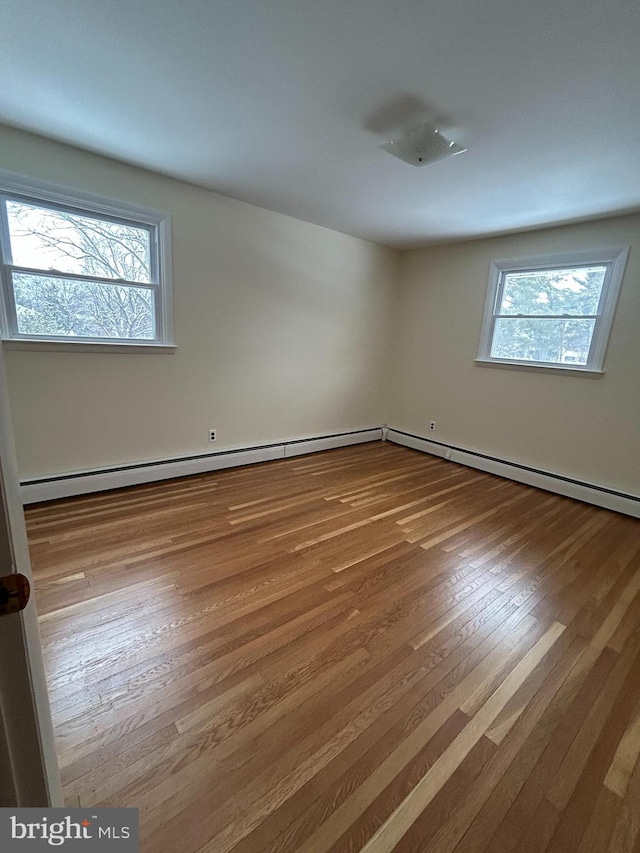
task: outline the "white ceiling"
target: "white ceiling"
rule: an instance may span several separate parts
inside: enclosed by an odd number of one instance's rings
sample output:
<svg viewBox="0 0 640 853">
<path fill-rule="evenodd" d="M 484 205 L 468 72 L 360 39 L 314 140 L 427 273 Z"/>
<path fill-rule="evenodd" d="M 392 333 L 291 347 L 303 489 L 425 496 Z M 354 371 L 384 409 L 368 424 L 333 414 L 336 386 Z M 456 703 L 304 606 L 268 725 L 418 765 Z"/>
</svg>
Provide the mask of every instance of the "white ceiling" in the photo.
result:
<svg viewBox="0 0 640 853">
<path fill-rule="evenodd" d="M 0 121 L 211 188 L 237 198 L 354 235 L 401 246 L 510 231 L 640 208 L 640 4 L 633 0 L 308 0 L 2 0 L 0 35 Z M 414 168 L 383 152 L 379 144 L 429 118 L 447 135 L 469 148 L 468 152 L 424 168 Z"/>
</svg>

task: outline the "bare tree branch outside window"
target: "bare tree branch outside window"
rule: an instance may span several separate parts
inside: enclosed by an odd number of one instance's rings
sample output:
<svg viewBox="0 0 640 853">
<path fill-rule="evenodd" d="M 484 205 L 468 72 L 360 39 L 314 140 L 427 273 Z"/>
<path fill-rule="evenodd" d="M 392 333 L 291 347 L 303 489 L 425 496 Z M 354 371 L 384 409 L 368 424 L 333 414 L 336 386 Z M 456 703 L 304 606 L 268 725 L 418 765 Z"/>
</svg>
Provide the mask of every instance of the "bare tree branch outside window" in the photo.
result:
<svg viewBox="0 0 640 853">
<path fill-rule="evenodd" d="M 16 271 L 12 274 L 19 331 L 24 334 L 135 339 L 154 339 L 154 289 L 125 285 L 120 282 L 151 284 L 151 252 L 149 231 L 142 228 L 48 208 L 42 208 L 16 201 L 8 201 L 7 210 L 14 265 L 43 271 L 38 273 Z M 112 279 L 114 284 L 73 279 L 74 275 Z"/>
<path fill-rule="evenodd" d="M 494 357 L 542 362 L 586 364 L 596 321 L 583 315 L 596 315 L 606 271 L 604 266 L 582 268 L 506 274 L 501 304 L 497 313 L 502 316 L 496 321 L 491 353 Z"/>
</svg>

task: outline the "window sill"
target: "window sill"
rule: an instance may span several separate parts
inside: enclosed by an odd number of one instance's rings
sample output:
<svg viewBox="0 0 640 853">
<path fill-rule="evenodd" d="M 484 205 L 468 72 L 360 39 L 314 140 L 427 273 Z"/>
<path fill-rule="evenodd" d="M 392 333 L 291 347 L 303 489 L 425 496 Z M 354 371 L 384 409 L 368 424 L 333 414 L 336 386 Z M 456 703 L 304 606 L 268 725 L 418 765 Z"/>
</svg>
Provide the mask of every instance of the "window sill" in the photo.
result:
<svg viewBox="0 0 640 853">
<path fill-rule="evenodd" d="M 35 351 L 103 353 L 107 352 L 124 354 L 141 353 L 173 354 L 177 349 L 176 345 L 152 343 L 148 344 L 140 343 L 130 343 L 79 341 L 64 341 L 21 339 L 2 339 L 3 349 L 10 350 Z"/>
<path fill-rule="evenodd" d="M 530 364 L 520 362 L 498 361 L 486 359 L 474 359 L 475 366 L 503 369 L 512 369 L 521 370 L 529 372 L 541 372 L 551 374 L 562 374 L 574 376 L 580 376 L 593 379 L 598 379 L 603 377 L 605 371 L 566 366 Z"/>
</svg>

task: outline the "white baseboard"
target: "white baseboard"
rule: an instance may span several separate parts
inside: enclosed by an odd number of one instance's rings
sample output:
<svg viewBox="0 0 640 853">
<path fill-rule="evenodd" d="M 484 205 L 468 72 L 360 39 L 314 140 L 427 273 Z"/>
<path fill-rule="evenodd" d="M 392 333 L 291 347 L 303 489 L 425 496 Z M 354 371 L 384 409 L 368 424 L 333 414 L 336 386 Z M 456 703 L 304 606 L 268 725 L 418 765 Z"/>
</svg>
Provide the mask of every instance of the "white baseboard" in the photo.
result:
<svg viewBox="0 0 640 853">
<path fill-rule="evenodd" d="M 340 447 L 381 440 L 383 428 L 377 427 L 344 433 L 290 441 L 260 447 L 242 448 L 194 457 L 147 462 L 94 471 L 87 471 L 23 481 L 21 485 L 21 496 L 24 505 L 163 480 L 290 457 Z"/>
<path fill-rule="evenodd" d="M 317 452 L 334 448 L 382 440 L 382 428 L 375 428 L 365 431 L 331 436 L 293 442 L 284 445 L 285 458 Z"/>
<path fill-rule="evenodd" d="M 640 518 L 640 497 L 626 495 L 604 487 L 576 481 L 546 472 L 539 471 L 505 460 L 497 459 L 387 427 L 377 427 L 344 433 L 283 442 L 271 445 L 237 449 L 188 458 L 161 460 L 94 471 L 79 472 L 25 481 L 21 482 L 21 494 L 24 505 L 119 488 L 285 458 L 383 439 L 461 464 L 628 515 Z"/>
<path fill-rule="evenodd" d="M 547 472 L 539 471 L 519 464 L 454 447 L 390 428 L 387 432 L 387 440 L 401 445 L 444 458 L 453 462 L 494 474 L 532 486 L 637 518 L 640 518 L 640 496 L 627 495 L 605 487 L 581 482 Z"/>
</svg>

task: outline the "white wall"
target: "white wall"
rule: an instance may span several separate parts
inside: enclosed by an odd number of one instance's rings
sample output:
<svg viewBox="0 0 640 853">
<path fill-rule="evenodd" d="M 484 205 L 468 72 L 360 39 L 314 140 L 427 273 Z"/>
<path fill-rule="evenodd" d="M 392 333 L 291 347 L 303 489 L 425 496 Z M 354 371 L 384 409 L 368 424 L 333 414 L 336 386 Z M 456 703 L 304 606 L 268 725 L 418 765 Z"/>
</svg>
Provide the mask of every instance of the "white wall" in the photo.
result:
<svg viewBox="0 0 640 853">
<path fill-rule="evenodd" d="M 229 199 L 195 187 L 0 126 L 0 168 L 170 212 L 173 220 L 176 351 L 174 355 L 5 351 L 21 478 L 208 452 L 207 430 L 216 426 L 221 449 L 368 427 L 384 422 L 403 430 L 427 436 L 429 419 L 437 421 L 436 440 L 639 495 L 640 491 L 640 215 L 631 216 L 401 253 Z M 602 379 L 478 367 L 475 363 L 490 260 L 629 243 L 631 249 Z"/>
<path fill-rule="evenodd" d="M 21 478 L 211 451 L 206 435 L 210 426 L 219 429 L 216 450 L 380 425 L 384 419 L 384 376 L 391 298 L 397 272 L 398 252 L 249 205 L 192 186 L 14 130 L 0 127 L 0 168 L 172 213 L 176 354 L 5 351 Z"/>
<path fill-rule="evenodd" d="M 468 449 L 634 494 L 640 495 L 640 214 L 564 227 L 409 251 L 402 255 L 395 321 L 388 423 L 394 427 Z M 619 245 L 631 245 L 631 249 L 605 361 L 605 374 L 600 379 L 475 366 L 490 260 Z M 428 433 L 429 420 L 436 420 L 436 432 Z"/>
</svg>

